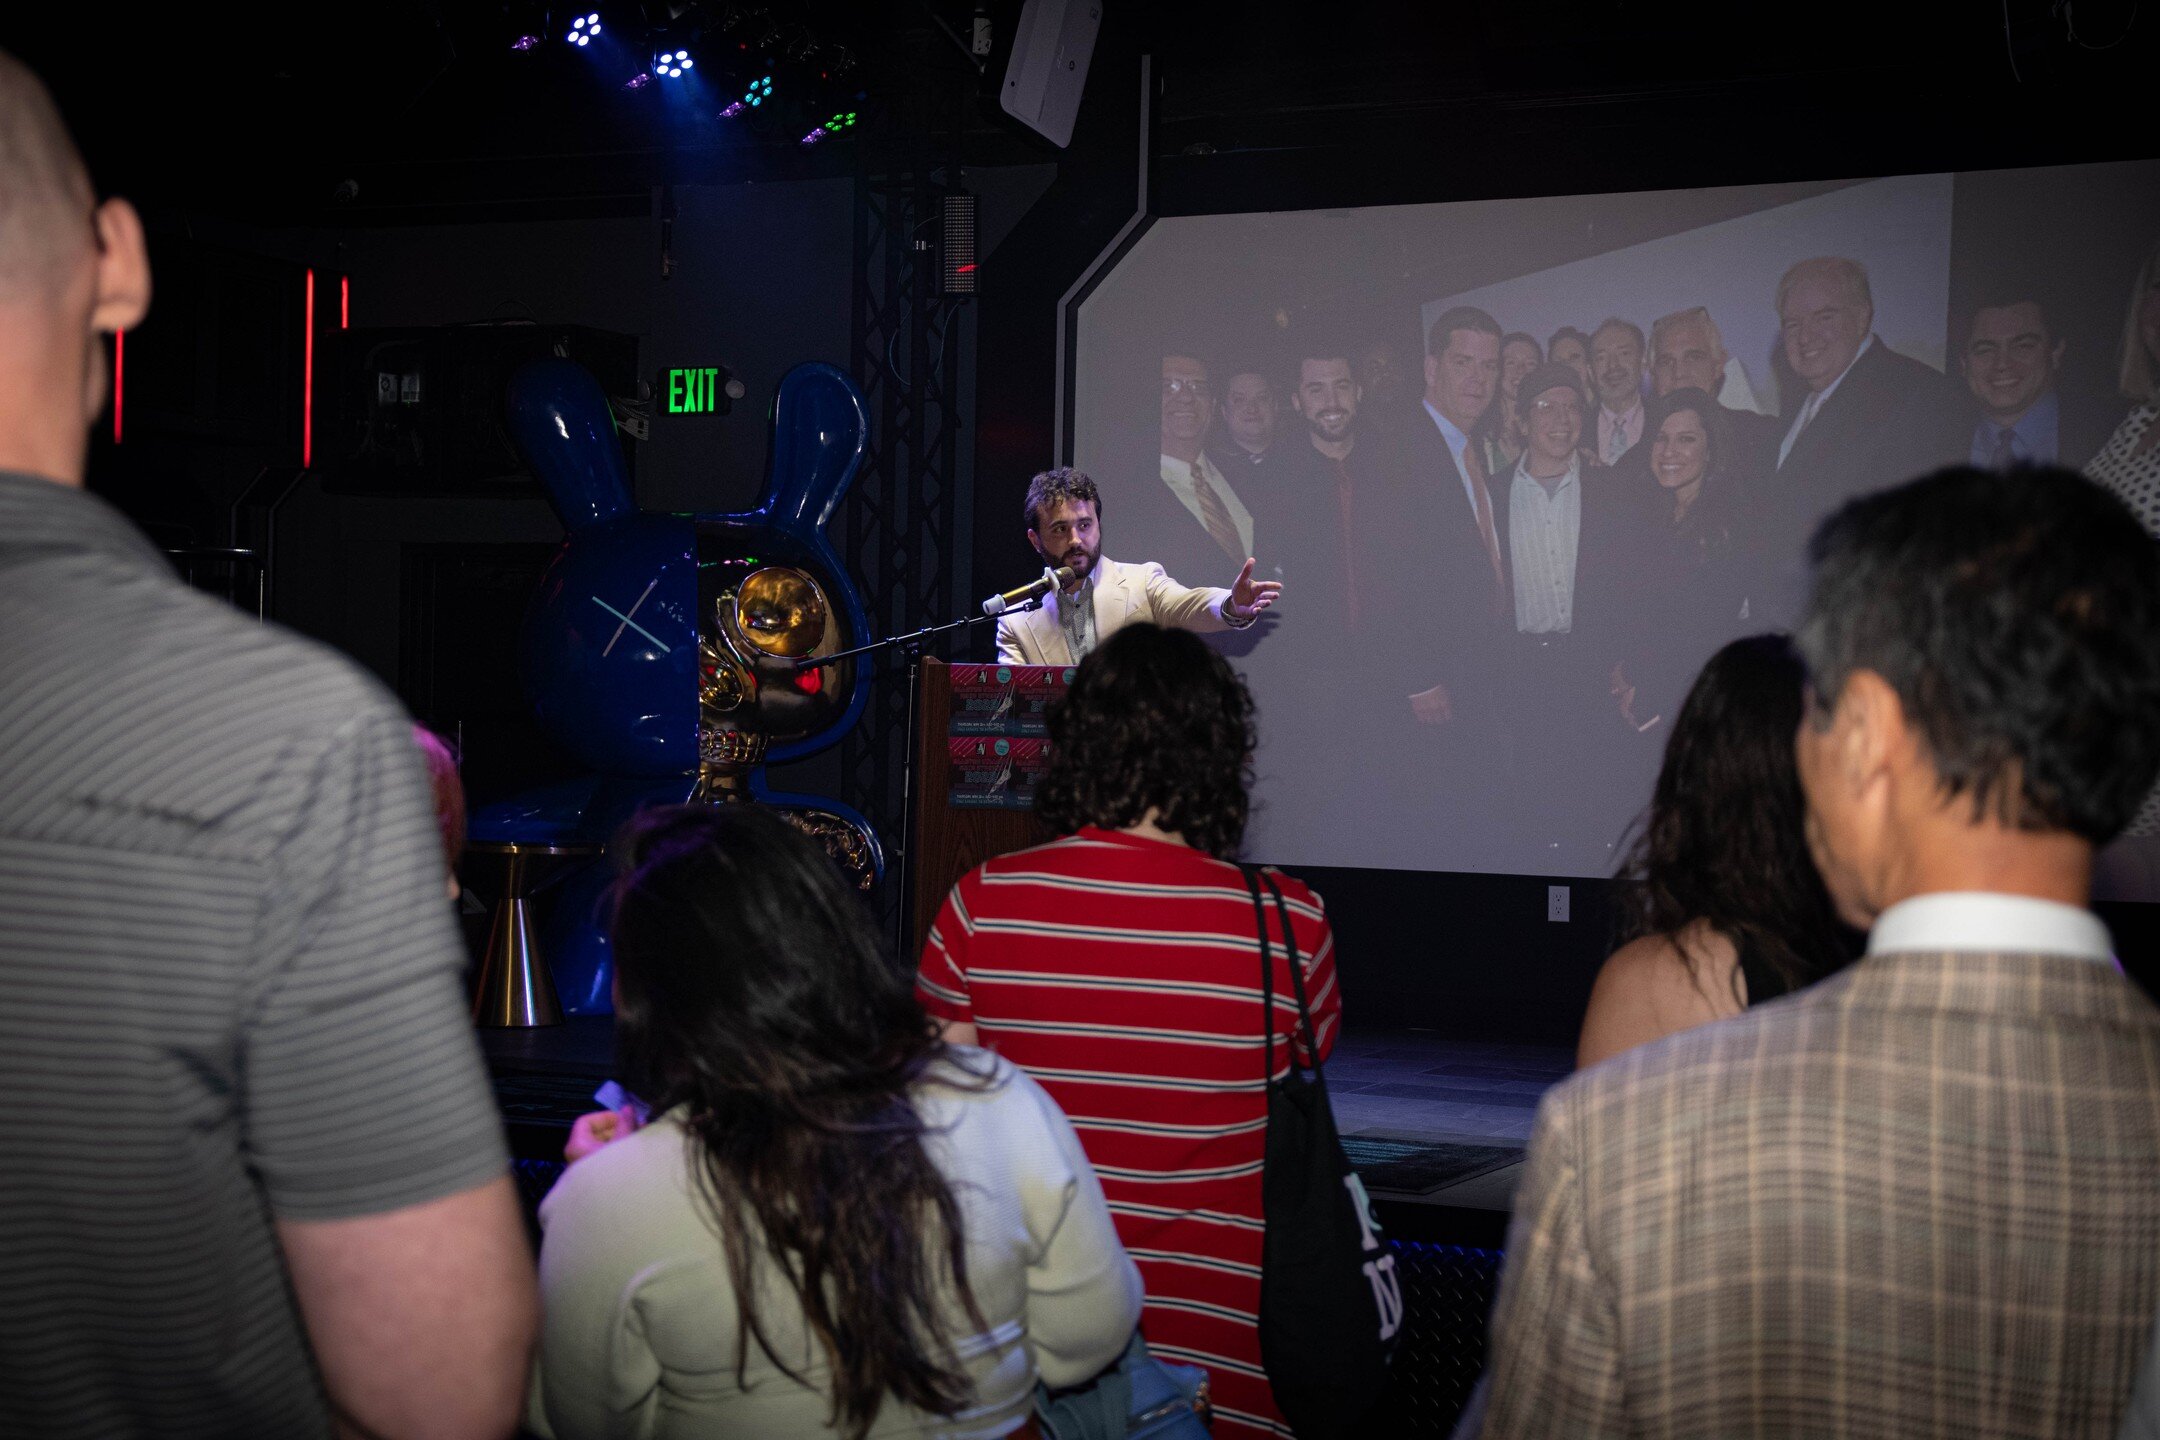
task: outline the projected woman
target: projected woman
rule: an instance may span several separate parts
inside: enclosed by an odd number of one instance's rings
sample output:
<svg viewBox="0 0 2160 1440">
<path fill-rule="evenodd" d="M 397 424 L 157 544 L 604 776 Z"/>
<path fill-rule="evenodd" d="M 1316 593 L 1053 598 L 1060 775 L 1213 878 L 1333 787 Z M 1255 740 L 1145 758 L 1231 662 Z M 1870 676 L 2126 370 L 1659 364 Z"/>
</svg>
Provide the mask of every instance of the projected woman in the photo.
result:
<svg viewBox="0 0 2160 1440">
<path fill-rule="evenodd" d="M 1728 436 L 1719 406 L 1701 389 L 1681 388 L 1651 402 L 1645 422 L 1654 487 L 1628 497 L 1636 508 L 1635 561 L 1613 580 L 1620 589 L 1604 607 L 1613 616 L 1620 663 L 1614 686 L 1631 721 L 1648 732 L 1659 723 L 1669 726 L 1696 670 L 1714 649 L 1742 629 L 1746 617 L 1747 585 Z"/>
</svg>

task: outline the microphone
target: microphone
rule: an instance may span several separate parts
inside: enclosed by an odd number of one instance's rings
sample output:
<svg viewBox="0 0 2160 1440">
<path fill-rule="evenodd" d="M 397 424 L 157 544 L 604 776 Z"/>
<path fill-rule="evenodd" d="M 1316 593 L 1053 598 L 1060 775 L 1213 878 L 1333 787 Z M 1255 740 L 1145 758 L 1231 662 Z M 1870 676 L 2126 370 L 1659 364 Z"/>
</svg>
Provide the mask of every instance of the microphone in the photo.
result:
<svg viewBox="0 0 2160 1440">
<path fill-rule="evenodd" d="M 1050 593 L 1072 583 L 1076 576 L 1070 567 L 1059 567 L 1054 570 L 1046 569 L 1042 576 L 1029 584 L 986 599 L 981 607 L 986 616 L 998 616 L 1012 608 L 1029 604 Z"/>
</svg>

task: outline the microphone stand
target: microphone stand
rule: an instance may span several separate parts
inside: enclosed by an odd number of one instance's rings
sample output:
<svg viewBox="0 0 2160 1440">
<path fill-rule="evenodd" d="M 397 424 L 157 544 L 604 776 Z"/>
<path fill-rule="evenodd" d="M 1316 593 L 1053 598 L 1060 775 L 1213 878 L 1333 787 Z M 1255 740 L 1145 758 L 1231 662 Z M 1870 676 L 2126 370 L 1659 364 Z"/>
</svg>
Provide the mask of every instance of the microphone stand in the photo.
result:
<svg viewBox="0 0 2160 1440">
<path fill-rule="evenodd" d="M 907 660 L 908 691 L 903 786 L 903 831 L 899 846 L 899 902 L 896 908 L 895 957 L 913 963 L 906 953 L 913 910 L 912 888 L 914 824 L 917 799 L 914 778 L 917 751 L 916 720 L 919 696 L 920 664 L 925 648 L 938 637 L 1041 608 L 1044 596 L 1025 603 L 1009 606 L 998 615 L 980 614 L 883 638 L 829 655 L 794 659 L 793 666 L 796 673 L 897 649 Z"/>
</svg>

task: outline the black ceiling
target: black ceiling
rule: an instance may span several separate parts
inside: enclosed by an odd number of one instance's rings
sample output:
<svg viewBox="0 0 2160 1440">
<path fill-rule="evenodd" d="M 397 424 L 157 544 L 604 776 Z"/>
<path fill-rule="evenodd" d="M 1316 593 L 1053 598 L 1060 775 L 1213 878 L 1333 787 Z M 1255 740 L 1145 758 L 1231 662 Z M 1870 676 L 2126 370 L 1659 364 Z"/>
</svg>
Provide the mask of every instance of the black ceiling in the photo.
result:
<svg viewBox="0 0 2160 1440">
<path fill-rule="evenodd" d="M 644 210 L 654 184 L 852 173 L 860 160 L 891 166 L 928 144 L 975 164 L 1054 159 L 1057 153 L 1004 118 L 962 48 L 976 0 L 654 0 L 630 5 L 587 0 L 625 40 L 643 28 L 698 38 L 703 99 L 695 104 L 664 84 L 624 91 L 629 46 L 616 69 L 555 37 L 522 54 L 510 46 L 550 9 L 509 0 L 314 0 L 270 6 L 18 4 L 0 20 L 0 41 L 49 77 L 105 188 L 163 205 L 281 224 L 355 224 Z M 1153 54 L 1161 94 L 1153 143 L 1174 174 L 1234 184 L 1286 156 L 1324 182 L 1330 166 L 1417 173 L 1476 165 L 1478 148 L 1527 133 L 1611 147 L 1623 177 L 1645 147 L 1678 156 L 1757 143 L 1805 154 L 1813 127 L 1823 174 L 1883 168 L 1880 156 L 1846 163 L 1835 149 L 1918 120 L 1944 134 L 1968 130 L 2010 164 L 2089 147 L 2094 159 L 2149 150 L 2149 93 L 2160 23 L 2130 0 L 1949 0 L 1920 6 L 1844 0 L 1752 7 L 1723 0 L 1468 0 L 1287 6 L 1106 0 L 1105 47 Z M 783 76 L 772 107 L 729 122 L 714 117 L 746 75 L 771 65 Z M 857 135 L 806 149 L 799 135 L 834 105 L 863 114 Z M 1019 0 L 990 0 L 993 29 L 1008 34 Z M 562 30 L 571 9 L 556 5 L 545 29 Z"/>
</svg>

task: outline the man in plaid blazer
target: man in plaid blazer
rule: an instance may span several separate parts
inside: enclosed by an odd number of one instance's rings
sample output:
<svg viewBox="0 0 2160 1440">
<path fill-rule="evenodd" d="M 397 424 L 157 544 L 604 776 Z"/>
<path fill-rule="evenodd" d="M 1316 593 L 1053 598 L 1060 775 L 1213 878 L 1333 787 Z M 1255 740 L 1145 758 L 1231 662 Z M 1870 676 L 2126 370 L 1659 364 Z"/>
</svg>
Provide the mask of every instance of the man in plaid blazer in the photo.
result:
<svg viewBox="0 0 2160 1440">
<path fill-rule="evenodd" d="M 1953 470 L 1850 503 L 1816 533 L 1813 598 L 1798 641 L 1810 671 L 1809 713 L 1796 740 L 1812 852 L 1843 914 L 1872 930 L 1867 958 L 1808 991 L 1615 1058 L 1556 1087 L 1541 1105 L 1495 1313 L 1483 1434 L 1497 1436 L 2111 1436 L 2123 1412 L 2160 1298 L 2160 1012 L 2111 964 L 2107 931 L 2086 909 L 2093 852 L 2125 824 L 2160 769 L 2160 580 L 2150 544 L 2120 504 L 2069 472 Z"/>
</svg>

